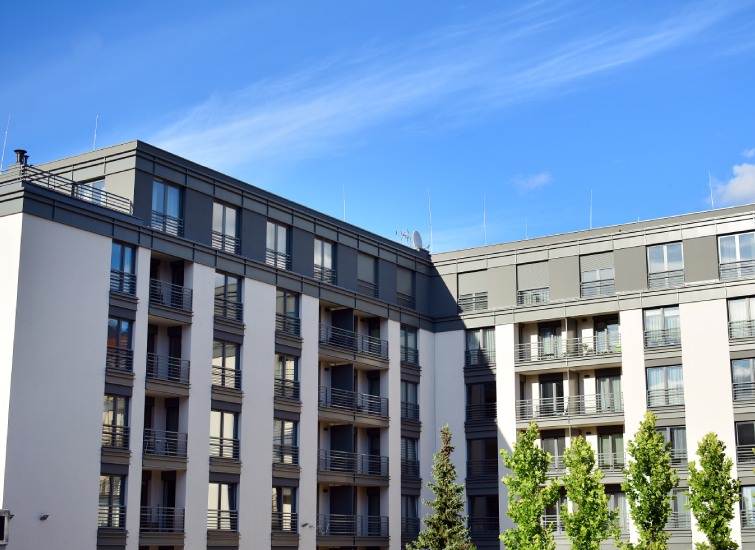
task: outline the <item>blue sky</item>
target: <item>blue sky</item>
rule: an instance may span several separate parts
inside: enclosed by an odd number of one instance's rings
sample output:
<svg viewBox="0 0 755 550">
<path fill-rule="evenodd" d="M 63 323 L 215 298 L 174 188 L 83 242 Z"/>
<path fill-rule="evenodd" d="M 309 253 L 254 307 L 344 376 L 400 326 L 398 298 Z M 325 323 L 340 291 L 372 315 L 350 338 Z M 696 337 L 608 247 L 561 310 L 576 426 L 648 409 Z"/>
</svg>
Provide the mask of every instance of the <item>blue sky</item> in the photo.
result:
<svg viewBox="0 0 755 550">
<path fill-rule="evenodd" d="M 91 2 L 51 3 L 32 0 L 5 13 L 0 54 L 4 69 L 0 84 L 0 129 L 10 117 L 5 167 L 18 147 L 29 149 L 32 164 L 90 150 L 98 116 L 97 147 L 141 139 L 341 219 L 346 196 L 346 220 L 394 240 L 398 229 L 418 230 L 430 242 L 429 197 L 432 210 L 433 252 L 589 228 L 591 192 L 595 227 L 710 209 L 709 173 L 716 207 L 755 201 L 755 2 L 499 2 L 322 0 L 314 2 L 280 0 L 214 3 L 210 10 L 205 2 Z"/>
</svg>

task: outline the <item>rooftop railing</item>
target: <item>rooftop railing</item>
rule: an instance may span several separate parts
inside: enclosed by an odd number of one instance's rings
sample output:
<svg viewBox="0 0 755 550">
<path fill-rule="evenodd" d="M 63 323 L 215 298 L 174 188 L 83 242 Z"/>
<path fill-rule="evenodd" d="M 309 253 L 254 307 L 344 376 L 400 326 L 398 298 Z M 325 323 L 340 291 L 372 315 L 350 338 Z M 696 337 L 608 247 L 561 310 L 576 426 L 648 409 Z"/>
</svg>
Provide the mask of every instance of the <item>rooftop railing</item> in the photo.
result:
<svg viewBox="0 0 755 550">
<path fill-rule="evenodd" d="M 319 406 L 322 407 L 346 410 L 350 412 L 358 413 L 386 418 L 388 417 L 388 399 L 378 396 L 359 393 L 352 391 L 320 386 L 319 389 Z"/>
<path fill-rule="evenodd" d="M 517 305 L 532 305 L 548 303 L 549 301 L 549 288 L 541 288 L 539 289 L 535 289 L 521 290 L 517 291 Z"/>
<path fill-rule="evenodd" d="M 184 532 L 185 509 L 170 507 L 141 507 L 140 512 L 140 533 L 180 533 Z"/>
<path fill-rule="evenodd" d="M 515 358 L 517 363 L 524 363 L 540 361 L 584 358 L 621 353 L 621 341 L 620 334 L 614 332 L 587 337 L 575 338 L 563 338 L 540 339 L 532 342 L 517 344 L 515 348 Z"/>
<path fill-rule="evenodd" d="M 388 342 L 379 338 L 324 324 L 320 324 L 319 337 L 320 344 L 326 344 L 334 347 L 387 359 L 388 357 Z"/>
<path fill-rule="evenodd" d="M 183 219 L 153 210 L 151 213 L 150 226 L 154 229 L 170 235 L 182 237 L 184 234 L 184 224 Z"/>
<path fill-rule="evenodd" d="M 684 285 L 684 270 L 672 270 L 674 271 L 669 271 L 653 273 L 648 274 L 648 288 L 652 289 L 674 287 Z"/>
<path fill-rule="evenodd" d="M 301 336 L 301 318 L 279 313 L 276 313 L 275 328 L 277 332 L 294 336 Z"/>
<path fill-rule="evenodd" d="M 170 457 L 183 458 L 187 458 L 187 434 L 183 432 L 160 430 L 145 428 L 144 433 L 144 446 L 143 450 L 146 455 Z"/>
<path fill-rule="evenodd" d="M 227 531 L 234 532 L 238 531 L 238 510 L 229 510 L 209 509 L 207 517 L 207 526 L 208 530 Z"/>
<path fill-rule="evenodd" d="M 750 278 L 755 276 L 755 260 L 745 260 L 745 261 L 721 263 L 719 265 L 719 278 L 722 280 L 728 280 L 744 278 Z"/>
<path fill-rule="evenodd" d="M 290 254 L 267 248 L 266 251 L 266 264 L 274 267 L 280 269 L 287 270 L 291 270 L 292 263 Z"/>
<path fill-rule="evenodd" d="M 623 401 L 621 393 L 583 395 L 523 400 L 518 400 L 516 406 L 517 420 L 527 420 L 540 418 L 561 417 L 568 417 L 617 413 L 623 412 Z"/>
<path fill-rule="evenodd" d="M 318 470 L 322 472 L 338 472 L 354 474 L 384 476 L 388 476 L 388 457 L 376 455 L 361 454 L 343 451 L 334 450 L 318 449 Z"/>
<path fill-rule="evenodd" d="M 176 309 L 189 313 L 192 313 L 192 289 L 162 281 L 152 279 L 150 282 L 150 304 L 160 306 Z"/>
<path fill-rule="evenodd" d="M 335 285 L 337 282 L 337 277 L 336 270 L 321 265 L 315 264 L 314 267 L 314 278 L 319 281 L 324 282 Z"/>
<path fill-rule="evenodd" d="M 317 536 L 341 536 L 364 537 L 389 537 L 389 520 L 387 516 L 373 516 L 351 515 L 327 514 L 318 514 L 317 519 Z"/>
<path fill-rule="evenodd" d="M 213 248 L 232 254 L 238 255 L 240 252 L 240 239 L 236 237 L 228 235 L 224 233 L 216 231 L 212 231 L 212 235 L 211 244 Z"/>
<path fill-rule="evenodd" d="M 133 296 L 136 294 L 136 274 L 111 269 L 110 274 L 110 291 L 126 294 Z"/>
<path fill-rule="evenodd" d="M 176 357 L 159 355 L 154 353 L 147 353 L 147 362 L 146 377 L 149 379 L 172 382 L 184 384 L 188 384 L 190 379 L 190 361 Z"/>
<path fill-rule="evenodd" d="M 225 438 L 214 436 L 210 436 L 209 457 L 238 460 L 239 454 L 240 443 L 238 438 Z"/>
</svg>

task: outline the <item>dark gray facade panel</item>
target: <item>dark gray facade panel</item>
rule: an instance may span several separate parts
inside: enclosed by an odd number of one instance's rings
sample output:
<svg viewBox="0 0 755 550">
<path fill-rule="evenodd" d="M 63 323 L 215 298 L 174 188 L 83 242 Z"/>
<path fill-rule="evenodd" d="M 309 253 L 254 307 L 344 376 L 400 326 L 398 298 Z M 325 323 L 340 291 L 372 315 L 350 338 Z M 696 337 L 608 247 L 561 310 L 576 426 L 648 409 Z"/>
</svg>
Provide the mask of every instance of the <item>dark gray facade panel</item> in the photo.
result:
<svg viewBox="0 0 755 550">
<path fill-rule="evenodd" d="M 325 226 L 321 224 L 315 223 L 314 231 L 316 236 L 329 241 L 336 242 L 338 239 L 338 234 L 336 230 L 332 228 Z"/>
<path fill-rule="evenodd" d="M 195 177 L 190 174 L 186 174 L 186 185 L 198 191 L 211 196 L 215 193 L 216 186 L 205 179 L 206 178 Z"/>
<path fill-rule="evenodd" d="M 313 220 L 296 215 L 294 215 L 293 220 L 293 227 L 298 228 L 306 233 L 313 234 L 315 229 L 315 224 Z"/>
<path fill-rule="evenodd" d="M 152 185 L 153 179 L 152 175 L 141 171 L 135 171 L 135 178 L 133 196 L 133 210 L 134 216 L 142 220 L 144 225 L 149 226 L 151 217 L 152 207 Z"/>
<path fill-rule="evenodd" d="M 310 278 L 314 277 L 314 237 L 312 233 L 309 233 L 297 227 L 291 228 L 291 249 L 292 271 Z"/>
<path fill-rule="evenodd" d="M 289 290 L 296 292 L 301 293 L 302 287 L 301 280 L 295 277 L 289 276 L 284 273 L 278 273 L 276 282 L 276 286 L 284 289 Z"/>
<path fill-rule="evenodd" d="M 380 258 L 378 261 L 377 285 L 378 285 L 379 298 L 391 303 L 395 303 L 397 298 L 397 269 L 396 264 Z"/>
<path fill-rule="evenodd" d="M 216 259 L 216 270 L 226 272 L 235 275 L 240 276 L 244 276 L 245 270 L 245 266 L 243 262 L 239 261 L 235 261 L 231 259 L 218 255 Z"/>
<path fill-rule="evenodd" d="M 115 225 L 113 228 L 113 239 L 126 243 L 135 245 L 139 245 L 139 232 L 130 228 L 119 225 Z"/>
<path fill-rule="evenodd" d="M 342 232 L 338 232 L 338 242 L 346 246 L 356 249 L 358 248 L 359 244 L 358 240 L 354 236 L 346 234 Z"/>
<path fill-rule="evenodd" d="M 380 252 L 378 246 L 372 243 L 365 240 L 360 239 L 358 247 L 360 251 L 375 257 L 379 256 Z"/>
<path fill-rule="evenodd" d="M 275 207 L 274 205 L 268 205 L 268 217 L 272 220 L 280 222 L 286 225 L 292 225 L 293 221 L 293 214 L 289 211 L 285 211 Z"/>
<path fill-rule="evenodd" d="M 232 192 L 221 186 L 217 185 L 214 189 L 214 197 L 220 202 L 221 202 L 238 207 L 242 205 L 242 199 L 240 194 Z"/>
<path fill-rule="evenodd" d="M 430 288 L 431 278 L 421 273 L 415 273 L 415 296 L 416 310 L 425 314 L 428 310 L 428 299 Z"/>
<path fill-rule="evenodd" d="M 339 242 L 336 248 L 337 281 L 339 286 L 349 290 L 355 291 L 357 287 L 358 253 L 357 250 Z"/>
<path fill-rule="evenodd" d="M 184 185 L 186 184 L 186 174 L 158 162 L 156 162 L 154 168 L 154 174 L 160 178 L 170 183 L 178 183 Z"/>
<path fill-rule="evenodd" d="M 186 188 L 184 198 L 184 234 L 185 238 L 210 246 L 212 233 L 213 201 L 211 197 L 200 193 L 190 188 Z"/>
<path fill-rule="evenodd" d="M 718 279 L 718 259 L 717 240 L 715 236 L 703 236 L 705 237 L 694 238 L 683 240 L 684 270 L 685 282 L 703 281 L 714 280 Z"/>
<path fill-rule="evenodd" d="M 258 213 L 243 208 L 241 212 L 241 249 L 242 255 L 261 262 L 265 262 L 266 236 L 266 218 Z"/>
<path fill-rule="evenodd" d="M 617 292 L 640 290 L 647 289 L 647 270 L 646 247 L 641 246 L 615 250 L 614 254 L 615 268 L 615 288 Z"/>
<path fill-rule="evenodd" d="M 488 304 L 490 309 L 510 307 L 516 305 L 516 266 L 512 265 L 497 267 L 488 269 Z"/>
<path fill-rule="evenodd" d="M 457 306 L 456 302 L 457 286 L 456 274 L 449 274 L 442 276 L 436 276 L 431 279 L 430 290 L 430 294 L 428 300 L 428 308 L 431 315 L 435 317 L 443 317 L 457 315 Z"/>
<path fill-rule="evenodd" d="M 222 400 L 214 399 L 214 397 L 211 401 L 211 409 L 230 412 L 239 413 L 241 412 L 242 406 L 240 403 L 234 403 Z"/>
<path fill-rule="evenodd" d="M 65 208 L 55 208 L 55 220 L 61 223 L 72 226 L 77 227 L 89 232 L 107 236 L 112 235 L 112 223 L 91 217 L 85 213 L 81 213 Z"/>
<path fill-rule="evenodd" d="M 576 298 L 580 296 L 580 279 L 579 256 L 566 256 L 566 257 L 549 260 L 550 299 L 561 299 Z"/>
</svg>

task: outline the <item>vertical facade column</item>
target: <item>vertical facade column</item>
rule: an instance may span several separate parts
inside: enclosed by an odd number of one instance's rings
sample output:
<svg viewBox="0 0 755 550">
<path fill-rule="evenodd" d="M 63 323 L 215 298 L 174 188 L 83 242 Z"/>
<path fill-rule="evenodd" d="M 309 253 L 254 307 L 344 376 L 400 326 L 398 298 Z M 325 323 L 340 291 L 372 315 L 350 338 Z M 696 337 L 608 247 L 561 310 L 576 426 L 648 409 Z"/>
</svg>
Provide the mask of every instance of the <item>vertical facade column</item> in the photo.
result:
<svg viewBox="0 0 755 550">
<path fill-rule="evenodd" d="M 424 367 L 422 371 L 418 397 L 422 427 L 419 445 L 419 453 L 420 475 L 423 482 L 421 489 L 421 499 L 430 499 L 432 496 L 426 486 L 427 482 L 432 479 L 431 473 L 432 467 L 432 454 L 435 452 L 439 426 L 436 420 L 436 413 L 438 406 L 436 399 L 436 352 L 437 340 L 443 335 L 437 335 L 424 331 L 420 331 L 418 343 L 420 364 Z M 422 520 L 430 510 L 420 501 L 419 505 L 420 531 L 423 527 Z M 426 333 L 430 338 L 425 338 Z"/>
<path fill-rule="evenodd" d="M 497 410 L 498 440 L 498 448 L 511 452 L 516 442 L 517 433 L 516 426 L 516 410 L 517 390 L 515 367 L 515 325 L 511 324 L 501 325 L 495 327 Z M 502 533 L 515 525 L 505 513 L 507 508 L 508 490 L 501 482 L 498 490 L 499 506 L 499 532 Z M 510 471 L 503 467 L 503 463 L 499 458 L 498 469 L 498 476 L 499 480 Z"/>
<path fill-rule="evenodd" d="M 383 394 L 389 399 L 389 421 L 387 453 L 389 457 L 389 475 L 391 480 L 396 480 L 389 485 L 387 502 L 381 501 L 381 515 L 389 517 L 389 536 L 393 546 L 400 547 L 401 535 L 401 371 L 400 348 L 400 323 L 388 319 L 387 326 L 387 335 L 389 355 L 389 369 L 387 375 L 387 393 Z"/>
</svg>

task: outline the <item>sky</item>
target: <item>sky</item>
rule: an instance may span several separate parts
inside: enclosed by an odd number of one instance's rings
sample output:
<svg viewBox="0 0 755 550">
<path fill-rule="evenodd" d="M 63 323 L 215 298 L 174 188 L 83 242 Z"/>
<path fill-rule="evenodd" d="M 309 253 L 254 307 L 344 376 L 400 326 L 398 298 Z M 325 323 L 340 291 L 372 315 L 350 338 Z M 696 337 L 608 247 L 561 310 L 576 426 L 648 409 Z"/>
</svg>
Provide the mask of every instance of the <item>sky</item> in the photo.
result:
<svg viewBox="0 0 755 550">
<path fill-rule="evenodd" d="M 268 0 L 208 2 L 45 2 L 30 0 L 19 6 L 6 6 L 0 50 L 0 129 L 4 143 L 3 169 L 13 160 L 13 148 L 28 149 L 32 165 L 87 151 L 96 148 L 139 139 L 393 240 L 401 240 L 397 232 L 418 230 L 433 253 L 755 202 L 755 1 L 530 2 L 418 0 Z"/>
</svg>

